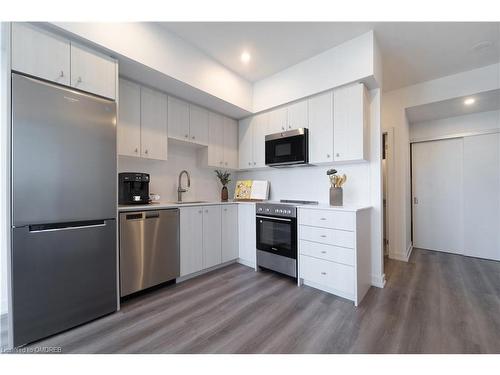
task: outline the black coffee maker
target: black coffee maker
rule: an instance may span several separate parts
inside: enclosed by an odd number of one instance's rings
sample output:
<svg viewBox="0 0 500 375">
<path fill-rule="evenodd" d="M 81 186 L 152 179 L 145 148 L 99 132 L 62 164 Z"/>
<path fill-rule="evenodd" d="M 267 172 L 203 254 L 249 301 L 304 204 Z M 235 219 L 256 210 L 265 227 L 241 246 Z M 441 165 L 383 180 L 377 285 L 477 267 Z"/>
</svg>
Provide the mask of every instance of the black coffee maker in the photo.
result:
<svg viewBox="0 0 500 375">
<path fill-rule="evenodd" d="M 149 187 L 150 175 L 145 173 L 127 172 L 119 173 L 119 204 L 125 205 L 134 204 L 146 204 L 150 202 L 149 193 Z"/>
</svg>

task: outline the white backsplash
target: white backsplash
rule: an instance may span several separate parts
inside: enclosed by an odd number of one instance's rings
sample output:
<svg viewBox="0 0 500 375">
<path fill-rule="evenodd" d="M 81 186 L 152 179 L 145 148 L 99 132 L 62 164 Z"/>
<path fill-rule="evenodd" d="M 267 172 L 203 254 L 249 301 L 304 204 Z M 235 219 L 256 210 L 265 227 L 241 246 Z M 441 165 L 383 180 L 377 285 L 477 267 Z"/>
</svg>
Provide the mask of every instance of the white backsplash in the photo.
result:
<svg viewBox="0 0 500 375">
<path fill-rule="evenodd" d="M 150 188 L 150 193 L 160 194 L 162 201 L 177 201 L 177 193 L 178 177 L 180 172 L 185 169 L 190 173 L 191 179 L 191 186 L 188 192 L 183 193 L 183 201 L 196 200 L 200 200 L 215 201 L 220 200 L 220 194 L 221 186 L 214 172 L 214 168 L 202 167 L 199 164 L 197 154 L 198 149 L 192 145 L 173 142 L 169 142 L 168 147 L 168 161 L 163 161 L 151 160 L 132 157 L 118 156 L 118 172 L 138 172 L 147 173 L 151 175 Z M 234 191 L 234 181 L 229 186 L 229 197 L 232 198 Z M 182 179 L 183 186 L 186 186 L 186 178 L 184 175 Z M 230 177 L 235 177 L 234 174 Z"/>
<path fill-rule="evenodd" d="M 347 181 L 344 187 L 343 195 L 344 199 L 344 205 L 367 205 L 370 201 L 370 167 L 368 163 L 364 163 L 332 166 L 308 166 L 288 168 L 271 168 L 266 170 L 242 172 L 237 173 L 237 179 L 243 179 L 266 180 L 270 182 L 270 200 L 290 199 L 319 201 L 321 203 L 329 204 L 329 190 L 330 184 L 329 179 L 325 172 L 329 169 L 334 168 L 341 174 L 347 174 Z"/>
</svg>

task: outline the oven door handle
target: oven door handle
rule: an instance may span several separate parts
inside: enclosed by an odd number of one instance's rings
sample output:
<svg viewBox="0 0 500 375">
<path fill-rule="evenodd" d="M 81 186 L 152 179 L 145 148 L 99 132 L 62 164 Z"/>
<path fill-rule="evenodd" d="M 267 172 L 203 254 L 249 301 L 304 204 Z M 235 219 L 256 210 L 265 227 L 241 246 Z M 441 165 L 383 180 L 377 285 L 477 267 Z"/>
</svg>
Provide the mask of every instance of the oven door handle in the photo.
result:
<svg viewBox="0 0 500 375">
<path fill-rule="evenodd" d="M 293 220 L 291 219 L 286 218 L 272 217 L 266 216 L 256 215 L 257 218 L 259 218 L 271 220 L 276 220 L 281 221 L 290 222 Z"/>
</svg>

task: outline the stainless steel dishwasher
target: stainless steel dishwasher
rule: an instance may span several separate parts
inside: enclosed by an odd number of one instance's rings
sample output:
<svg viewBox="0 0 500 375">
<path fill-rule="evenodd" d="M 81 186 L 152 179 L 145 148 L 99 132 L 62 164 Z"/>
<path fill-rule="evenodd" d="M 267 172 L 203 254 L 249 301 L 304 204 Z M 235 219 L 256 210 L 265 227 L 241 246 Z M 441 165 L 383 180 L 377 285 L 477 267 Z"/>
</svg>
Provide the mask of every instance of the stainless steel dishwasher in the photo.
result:
<svg viewBox="0 0 500 375">
<path fill-rule="evenodd" d="M 156 210 L 136 212 L 126 212 L 120 213 L 120 281 L 121 289 L 120 293 L 122 297 L 176 278 L 180 276 L 180 251 L 179 228 L 179 209 L 166 209 L 164 210 Z"/>
</svg>

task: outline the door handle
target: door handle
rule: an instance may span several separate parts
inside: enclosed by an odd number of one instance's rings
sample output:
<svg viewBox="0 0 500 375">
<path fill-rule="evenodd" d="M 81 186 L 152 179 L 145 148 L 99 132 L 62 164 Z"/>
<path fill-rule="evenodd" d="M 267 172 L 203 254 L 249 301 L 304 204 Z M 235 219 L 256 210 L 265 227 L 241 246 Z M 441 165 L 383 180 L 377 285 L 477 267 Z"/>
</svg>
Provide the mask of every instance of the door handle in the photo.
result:
<svg viewBox="0 0 500 375">
<path fill-rule="evenodd" d="M 415 197 L 413 199 L 414 204 L 418 204 L 418 199 L 419 198 Z"/>
<path fill-rule="evenodd" d="M 48 232 L 52 232 L 68 230 L 85 229 L 87 228 L 102 227 L 106 226 L 106 222 L 103 220 L 97 220 L 95 221 L 75 222 L 52 224 L 29 225 L 29 229 L 30 233 Z"/>
</svg>

